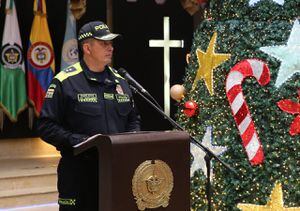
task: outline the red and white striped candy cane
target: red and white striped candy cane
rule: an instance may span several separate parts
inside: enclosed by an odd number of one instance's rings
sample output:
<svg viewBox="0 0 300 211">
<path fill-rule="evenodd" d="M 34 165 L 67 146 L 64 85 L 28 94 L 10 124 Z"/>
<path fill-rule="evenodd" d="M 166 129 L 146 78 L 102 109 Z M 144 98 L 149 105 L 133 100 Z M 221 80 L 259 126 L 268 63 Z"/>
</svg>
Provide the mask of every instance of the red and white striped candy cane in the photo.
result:
<svg viewBox="0 0 300 211">
<path fill-rule="evenodd" d="M 250 76 L 254 76 L 258 80 L 259 84 L 263 86 L 269 83 L 270 79 L 270 73 L 269 69 L 265 63 L 259 60 L 255 59 L 248 59 L 242 61 L 238 63 L 232 68 L 227 76 L 226 83 L 226 94 L 230 104 L 233 115 L 241 136 L 243 145 L 244 147 L 251 165 L 257 165 L 262 163 L 264 159 L 263 147 L 262 146 L 255 128 L 255 125 L 252 119 L 250 114 L 249 109 L 243 95 L 242 90 L 242 83 L 245 78 Z"/>
</svg>

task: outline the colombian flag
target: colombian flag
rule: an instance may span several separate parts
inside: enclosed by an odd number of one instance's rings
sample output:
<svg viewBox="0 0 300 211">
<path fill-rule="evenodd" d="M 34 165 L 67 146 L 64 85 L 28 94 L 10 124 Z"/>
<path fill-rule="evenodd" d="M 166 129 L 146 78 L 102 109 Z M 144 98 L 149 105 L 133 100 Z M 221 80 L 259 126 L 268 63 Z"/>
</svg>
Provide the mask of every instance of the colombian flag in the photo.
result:
<svg viewBox="0 0 300 211">
<path fill-rule="evenodd" d="M 54 55 L 53 47 L 48 27 L 46 12 L 46 7 L 45 0 L 35 0 L 33 10 L 34 8 L 34 18 L 31 30 L 29 45 L 27 53 L 27 66 L 28 72 L 27 76 L 28 82 L 28 96 L 30 105 L 31 105 L 36 116 L 39 116 L 42 106 L 44 97 L 48 87 L 50 84 L 54 75 L 55 70 Z"/>
</svg>

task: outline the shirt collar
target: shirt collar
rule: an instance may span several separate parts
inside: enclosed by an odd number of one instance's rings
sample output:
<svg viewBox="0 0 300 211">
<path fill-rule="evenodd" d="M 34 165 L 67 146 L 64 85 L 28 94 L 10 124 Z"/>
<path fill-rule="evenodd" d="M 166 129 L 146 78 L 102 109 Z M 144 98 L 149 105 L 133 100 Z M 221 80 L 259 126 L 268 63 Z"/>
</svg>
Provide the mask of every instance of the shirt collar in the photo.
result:
<svg viewBox="0 0 300 211">
<path fill-rule="evenodd" d="M 118 84 L 119 82 L 113 74 L 112 74 L 110 69 L 108 65 L 105 66 L 106 76 L 107 76 L 103 81 L 99 81 L 99 78 L 95 77 L 95 73 L 94 75 L 90 69 L 89 69 L 87 65 L 84 61 L 85 60 L 81 60 L 80 63 L 80 64 L 82 67 L 84 74 L 88 80 L 93 81 L 100 83 Z"/>
</svg>

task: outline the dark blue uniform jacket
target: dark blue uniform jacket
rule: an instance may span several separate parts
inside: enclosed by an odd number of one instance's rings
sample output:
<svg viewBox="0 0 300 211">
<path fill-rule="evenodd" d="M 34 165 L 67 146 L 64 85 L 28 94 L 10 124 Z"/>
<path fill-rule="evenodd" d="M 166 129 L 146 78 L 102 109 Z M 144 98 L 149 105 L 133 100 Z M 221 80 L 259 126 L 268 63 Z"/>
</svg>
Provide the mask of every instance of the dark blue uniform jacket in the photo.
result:
<svg viewBox="0 0 300 211">
<path fill-rule="evenodd" d="M 132 94 L 128 84 L 115 70 L 107 66 L 105 70 L 106 72 L 105 76 L 102 80 L 96 77 L 88 69 L 83 61 L 71 66 L 58 74 L 53 80 L 47 91 L 38 123 L 38 130 L 42 139 L 56 147 L 62 154 L 71 150 L 74 145 L 79 143 L 86 137 L 100 133 L 103 134 L 110 134 L 140 130 L 140 122 L 132 98 Z"/>
</svg>

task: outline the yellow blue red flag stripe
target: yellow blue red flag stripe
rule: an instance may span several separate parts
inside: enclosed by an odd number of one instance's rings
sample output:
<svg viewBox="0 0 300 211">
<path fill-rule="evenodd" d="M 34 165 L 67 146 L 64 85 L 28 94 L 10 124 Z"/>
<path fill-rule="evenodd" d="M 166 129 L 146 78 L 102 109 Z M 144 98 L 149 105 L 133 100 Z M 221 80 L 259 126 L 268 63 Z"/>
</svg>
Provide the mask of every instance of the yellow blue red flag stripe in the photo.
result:
<svg viewBox="0 0 300 211">
<path fill-rule="evenodd" d="M 54 75 L 55 69 L 54 52 L 47 21 L 45 0 L 35 0 L 33 9 L 34 11 L 34 18 L 31 30 L 29 45 L 27 53 L 27 66 L 28 72 L 27 76 L 28 84 L 28 96 L 30 104 L 33 106 L 36 116 L 39 116 L 46 91 L 51 82 Z"/>
</svg>

